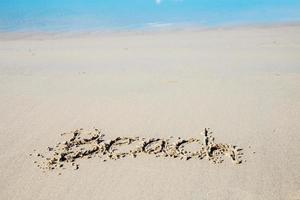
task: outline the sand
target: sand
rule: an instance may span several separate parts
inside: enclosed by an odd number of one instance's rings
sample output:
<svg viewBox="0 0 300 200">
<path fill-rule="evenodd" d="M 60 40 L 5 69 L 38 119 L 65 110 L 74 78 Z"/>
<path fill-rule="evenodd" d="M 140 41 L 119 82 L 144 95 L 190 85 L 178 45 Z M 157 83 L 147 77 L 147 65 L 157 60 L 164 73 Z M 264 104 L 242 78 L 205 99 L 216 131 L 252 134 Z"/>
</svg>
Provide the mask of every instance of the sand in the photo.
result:
<svg viewBox="0 0 300 200">
<path fill-rule="evenodd" d="M 50 171 L 58 172 L 58 169 L 64 170 L 71 167 L 75 170 L 79 170 L 79 162 L 81 162 L 85 159 L 95 158 L 100 159 L 104 162 L 108 161 L 114 161 L 130 157 L 135 158 L 147 155 L 149 156 L 178 159 L 187 161 L 193 159 L 201 160 L 205 158 L 215 164 L 223 163 L 225 156 L 229 157 L 233 163 L 240 164 L 247 161 L 242 159 L 244 154 L 242 149 L 234 145 L 220 143 L 216 143 L 213 133 L 208 129 L 205 129 L 201 134 L 201 138 L 194 138 L 182 139 L 181 137 L 175 138 L 171 136 L 168 138 L 142 138 L 138 136 L 136 137 L 119 137 L 112 139 L 106 139 L 104 134 L 99 129 L 95 128 L 92 130 L 85 130 L 81 128 L 70 132 L 61 134 L 62 136 L 66 136 L 66 139 L 52 146 L 48 147 L 48 151 L 44 152 L 39 152 L 35 149 L 28 156 L 36 156 L 34 162 L 44 173 L 48 173 Z M 63 173 L 59 172 L 60 176 Z"/>
<path fill-rule="evenodd" d="M 284 25 L 264 27 L 242 27 L 202 30 L 174 30 L 141 32 L 57 34 L 28 33 L 20 34 L 0 33 L 0 199 L 131 199 L 254 199 L 271 200 L 282 199 L 300 199 L 300 162 L 299 157 L 300 131 L 300 25 Z M 163 138 L 199 138 L 205 127 L 211 129 L 217 143 L 236 145 L 243 150 L 243 163 L 237 164 L 226 158 L 224 162 L 215 164 L 205 159 L 194 159 L 184 160 L 146 155 L 104 162 L 99 158 L 82 159 L 78 160 L 79 168 L 75 170 L 71 167 L 43 172 L 37 165 L 37 152 L 48 152 L 49 148 L 62 140 L 62 133 L 81 129 L 92 130 L 96 127 L 111 140 L 118 137 Z"/>
</svg>

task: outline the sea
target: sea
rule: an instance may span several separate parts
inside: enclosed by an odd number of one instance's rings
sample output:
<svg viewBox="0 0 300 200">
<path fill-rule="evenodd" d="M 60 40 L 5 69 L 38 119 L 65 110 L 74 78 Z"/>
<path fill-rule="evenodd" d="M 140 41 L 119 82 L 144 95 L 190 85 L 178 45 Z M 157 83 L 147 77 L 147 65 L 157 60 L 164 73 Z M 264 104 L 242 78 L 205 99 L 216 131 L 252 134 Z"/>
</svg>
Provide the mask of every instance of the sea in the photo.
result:
<svg viewBox="0 0 300 200">
<path fill-rule="evenodd" d="M 38 31 L 42 32 L 81 31 L 111 31 L 134 30 L 146 30 L 170 28 L 201 27 L 208 27 L 228 26 L 269 24 L 296 23 L 300 22 L 300 0 L 0 0 L 0 32 L 25 32 Z"/>
</svg>

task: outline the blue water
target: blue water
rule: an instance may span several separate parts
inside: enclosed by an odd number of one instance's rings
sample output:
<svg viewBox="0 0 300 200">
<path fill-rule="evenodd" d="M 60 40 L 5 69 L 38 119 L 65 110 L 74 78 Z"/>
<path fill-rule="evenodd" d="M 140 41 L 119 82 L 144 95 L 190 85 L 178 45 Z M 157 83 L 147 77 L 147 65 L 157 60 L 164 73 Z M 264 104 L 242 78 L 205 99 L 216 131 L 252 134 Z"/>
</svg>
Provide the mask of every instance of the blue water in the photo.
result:
<svg viewBox="0 0 300 200">
<path fill-rule="evenodd" d="M 94 30 L 124 30 L 169 27 L 199 26 L 206 27 L 225 25 L 260 24 L 291 22 L 300 22 L 300 0 L 0 0 L 0 31 L 71 31 Z"/>
</svg>

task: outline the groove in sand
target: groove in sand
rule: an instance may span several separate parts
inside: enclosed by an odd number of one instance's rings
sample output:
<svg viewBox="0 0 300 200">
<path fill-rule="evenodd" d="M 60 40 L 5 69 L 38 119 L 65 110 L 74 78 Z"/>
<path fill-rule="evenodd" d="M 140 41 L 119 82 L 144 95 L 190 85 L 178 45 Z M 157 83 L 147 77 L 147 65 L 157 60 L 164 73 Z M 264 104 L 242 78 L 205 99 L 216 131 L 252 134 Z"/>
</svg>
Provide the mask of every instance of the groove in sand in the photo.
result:
<svg viewBox="0 0 300 200">
<path fill-rule="evenodd" d="M 86 131 L 80 129 L 61 135 L 69 138 L 62 142 L 57 143 L 54 147 L 48 147 L 47 157 L 40 153 L 36 153 L 37 157 L 41 158 L 40 162 L 36 162 L 39 168 L 45 171 L 47 170 L 64 169 L 71 166 L 76 170 L 79 169 L 78 161 L 85 158 L 89 159 L 93 157 L 98 157 L 103 161 L 112 160 L 116 160 L 130 156 L 136 158 L 139 154 L 155 155 L 155 157 L 163 157 L 178 158 L 182 160 L 189 160 L 193 158 L 201 159 L 206 158 L 213 163 L 222 163 L 225 156 L 229 157 L 235 164 L 242 164 L 242 149 L 232 145 L 220 143 L 215 143 L 215 139 L 209 129 L 205 129 L 202 135 L 202 140 L 196 138 L 182 139 L 178 138 L 175 142 L 172 142 L 172 135 L 169 139 L 153 138 L 148 139 L 137 137 L 118 137 L 112 140 L 105 140 L 104 137 L 100 130 L 96 129 L 90 131 Z M 187 151 L 186 145 L 197 145 L 195 151 Z M 132 147 L 128 150 L 122 151 L 122 147 Z"/>
</svg>

